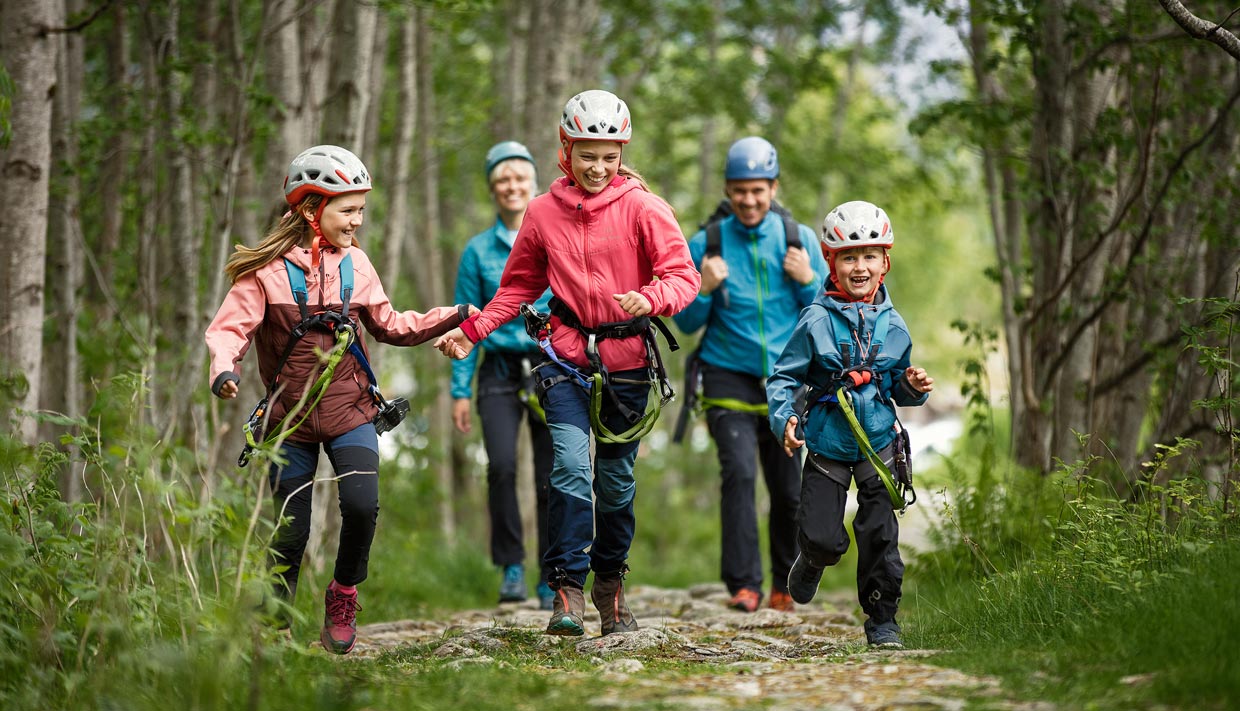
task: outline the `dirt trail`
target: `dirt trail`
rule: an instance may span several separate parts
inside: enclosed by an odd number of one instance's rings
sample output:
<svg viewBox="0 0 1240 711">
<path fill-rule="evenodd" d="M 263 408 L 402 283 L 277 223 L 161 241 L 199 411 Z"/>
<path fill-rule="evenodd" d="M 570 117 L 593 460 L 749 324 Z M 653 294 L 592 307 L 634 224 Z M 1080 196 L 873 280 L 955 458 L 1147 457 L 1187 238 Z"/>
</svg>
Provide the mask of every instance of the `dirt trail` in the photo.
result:
<svg viewBox="0 0 1240 711">
<path fill-rule="evenodd" d="M 561 651 L 581 655 L 609 685 L 609 693 L 592 697 L 588 706 L 594 708 L 774 709 L 852 711 L 887 709 L 1017 709 L 1021 711 L 1048 711 L 1052 706 L 1007 700 L 996 681 L 924 663 L 931 652 L 920 650 L 872 651 L 866 647 L 861 625 L 846 594 L 830 595 L 790 614 L 764 609 L 750 615 L 726 609 L 727 594 L 722 585 L 703 585 L 684 590 L 635 585 L 628 590 L 628 599 L 642 627 L 638 632 L 599 637 L 599 617 L 587 600 L 587 635 L 581 639 L 540 635 L 549 617 L 532 602 L 453 613 L 443 619 L 406 620 L 359 627 L 359 642 L 351 657 L 371 657 L 408 644 L 425 651 L 426 661 L 456 667 L 478 664 L 507 664 L 525 648 L 533 652 Z M 546 668 L 531 664 L 531 673 L 587 673 Z"/>
</svg>

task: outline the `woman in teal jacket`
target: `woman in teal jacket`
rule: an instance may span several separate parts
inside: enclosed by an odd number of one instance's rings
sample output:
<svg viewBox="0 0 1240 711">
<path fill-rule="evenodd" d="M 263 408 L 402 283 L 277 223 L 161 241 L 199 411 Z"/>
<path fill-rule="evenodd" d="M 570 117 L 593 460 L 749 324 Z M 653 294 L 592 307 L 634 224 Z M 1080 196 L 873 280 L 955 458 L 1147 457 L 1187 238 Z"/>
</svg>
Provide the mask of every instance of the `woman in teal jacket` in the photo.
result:
<svg viewBox="0 0 1240 711">
<path fill-rule="evenodd" d="M 472 384 L 477 371 L 477 401 L 487 459 L 488 506 L 491 526 L 490 549 L 493 563 L 502 569 L 499 602 L 512 602 L 526 600 L 523 527 L 517 492 L 517 436 L 522 418 L 527 421 L 533 446 L 539 562 L 548 547 L 547 516 L 549 477 L 553 461 L 551 437 L 543 418 L 522 399 L 533 394 L 526 385 L 531 368 L 541 360 L 537 344 L 525 332 L 520 321 L 512 321 L 497 329 L 479 348 L 484 354 L 480 366 L 477 351 L 452 364 L 453 421 L 459 432 L 470 433 Z M 460 258 L 455 290 L 458 300 L 483 307 L 494 297 L 530 200 L 537 191 L 535 163 L 527 148 L 514 140 L 495 144 L 486 154 L 485 173 L 497 213 L 495 225 L 470 239 Z M 551 610 L 553 593 L 547 585 L 547 567 L 541 565 L 538 592 L 541 608 Z M 551 294 L 547 291 L 535 306 L 546 311 Z"/>
</svg>

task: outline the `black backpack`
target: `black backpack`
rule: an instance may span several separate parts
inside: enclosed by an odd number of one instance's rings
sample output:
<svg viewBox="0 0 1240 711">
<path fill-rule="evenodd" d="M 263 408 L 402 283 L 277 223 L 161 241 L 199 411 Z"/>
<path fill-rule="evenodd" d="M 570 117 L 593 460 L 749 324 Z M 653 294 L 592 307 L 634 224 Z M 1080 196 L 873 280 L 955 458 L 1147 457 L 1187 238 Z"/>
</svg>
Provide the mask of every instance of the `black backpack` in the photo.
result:
<svg viewBox="0 0 1240 711">
<path fill-rule="evenodd" d="M 724 199 L 719 203 L 714 211 L 698 228 L 706 231 L 706 246 L 703 258 L 721 255 L 721 231 L 720 222 L 734 213 L 730 200 Z M 799 236 L 799 229 L 798 224 L 788 210 L 776 201 L 772 201 L 771 210 L 781 217 L 784 226 L 787 248 L 804 248 Z"/>
</svg>

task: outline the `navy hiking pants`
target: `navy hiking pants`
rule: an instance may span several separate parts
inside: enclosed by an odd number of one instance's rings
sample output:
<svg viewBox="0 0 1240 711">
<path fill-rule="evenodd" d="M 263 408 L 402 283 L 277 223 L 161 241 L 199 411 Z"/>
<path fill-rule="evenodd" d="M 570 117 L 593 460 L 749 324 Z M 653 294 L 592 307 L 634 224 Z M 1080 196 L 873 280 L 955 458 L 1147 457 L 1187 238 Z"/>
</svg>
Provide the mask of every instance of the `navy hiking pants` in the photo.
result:
<svg viewBox="0 0 1240 711">
<path fill-rule="evenodd" d="M 554 384 L 541 395 L 554 447 L 554 462 L 551 473 L 548 512 L 549 546 L 543 562 L 553 573 L 549 584 L 554 590 L 565 584 L 584 589 L 589 569 L 604 575 L 619 572 L 624 566 L 635 531 L 634 507 L 635 481 L 633 470 L 639 445 L 638 441 L 622 444 L 596 443 L 595 461 L 591 463 L 590 393 L 573 379 Z M 650 389 L 645 369 L 611 373 L 612 378 L 647 382 L 613 384 L 616 394 L 626 407 L 640 413 L 644 412 Z M 620 414 L 609 396 L 603 395 L 600 419 L 612 432 L 622 432 L 630 426 Z M 539 369 L 539 376 L 544 379 L 563 373 L 559 366 L 546 361 Z"/>
<path fill-rule="evenodd" d="M 888 493 L 877 473 L 867 460 L 853 463 L 838 462 L 812 453 L 805 460 L 800 507 L 797 514 L 801 550 L 813 565 L 823 567 L 836 564 L 848 549 L 850 543 L 844 520 L 850 478 L 856 481 L 858 508 L 853 523 L 858 555 L 857 584 L 860 605 L 867 616 L 879 623 L 894 620 L 901 595 L 904 568 L 898 547 L 898 521 Z M 894 448 L 890 445 L 877 453 L 884 462 L 890 463 Z"/>
<path fill-rule="evenodd" d="M 341 585 L 354 586 L 367 578 L 369 554 L 378 517 L 378 453 L 377 434 L 372 424 L 366 423 L 321 445 L 339 479 L 338 484 L 342 524 L 333 577 Z M 269 476 L 275 502 L 275 517 L 291 519 L 278 526 L 273 547 L 273 564 L 278 567 L 288 566 L 278 574 L 283 582 L 276 591 L 291 600 L 295 593 L 302 560 L 310 535 L 314 478 L 321 443 L 286 442 L 280 447 L 287 464 L 282 467 L 272 464 Z"/>
</svg>

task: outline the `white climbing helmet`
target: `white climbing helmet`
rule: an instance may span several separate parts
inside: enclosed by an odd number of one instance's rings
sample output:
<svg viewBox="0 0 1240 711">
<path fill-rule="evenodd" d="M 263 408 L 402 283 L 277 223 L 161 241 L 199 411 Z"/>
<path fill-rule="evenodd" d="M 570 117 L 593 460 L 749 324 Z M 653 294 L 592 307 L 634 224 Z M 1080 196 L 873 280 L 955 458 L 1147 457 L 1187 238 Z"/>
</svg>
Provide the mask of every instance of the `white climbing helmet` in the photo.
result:
<svg viewBox="0 0 1240 711">
<path fill-rule="evenodd" d="M 330 197 L 346 193 L 369 191 L 372 187 L 370 174 L 360 159 L 347 149 L 332 145 L 319 145 L 305 150 L 292 160 L 289 166 L 284 186 L 286 199 L 289 204 L 296 206 L 309 194 L 317 194 Z"/>
<path fill-rule="evenodd" d="M 869 202 L 863 201 L 850 201 L 837 206 L 824 219 L 820 237 L 824 251 L 833 252 L 854 247 L 877 246 L 889 249 L 894 245 L 894 235 L 889 218 L 884 210 Z"/>
<path fill-rule="evenodd" d="M 566 103 L 560 122 L 561 139 L 570 143 L 581 140 L 600 140 L 628 143 L 632 135 L 630 112 L 625 102 L 609 91 L 595 89 L 582 92 L 574 96 Z"/>
</svg>

